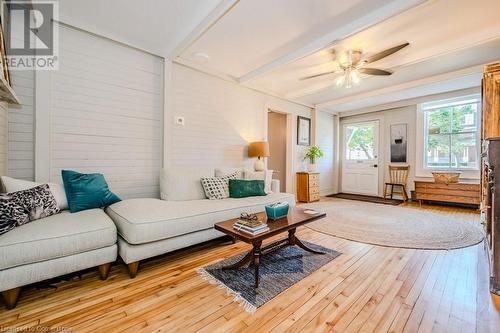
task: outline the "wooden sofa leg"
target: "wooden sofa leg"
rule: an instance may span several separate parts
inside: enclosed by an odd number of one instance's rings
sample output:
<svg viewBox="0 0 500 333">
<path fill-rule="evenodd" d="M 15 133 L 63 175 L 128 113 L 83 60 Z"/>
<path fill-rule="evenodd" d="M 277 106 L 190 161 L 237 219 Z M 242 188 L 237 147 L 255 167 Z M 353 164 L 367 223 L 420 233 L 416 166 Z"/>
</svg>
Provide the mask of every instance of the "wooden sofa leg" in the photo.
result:
<svg viewBox="0 0 500 333">
<path fill-rule="evenodd" d="M 133 262 L 128 264 L 128 269 L 130 278 L 134 278 L 136 277 L 139 266 L 139 261 L 135 262 Z"/>
<path fill-rule="evenodd" d="M 106 263 L 98 266 L 99 273 L 101 281 L 102 280 L 106 280 L 108 277 L 110 270 L 111 263 Z"/>
<path fill-rule="evenodd" d="M 16 307 L 19 297 L 21 288 L 19 286 L 18 288 L 14 288 L 9 290 L 2 291 L 2 295 L 6 305 L 6 308 L 10 310 Z"/>
</svg>

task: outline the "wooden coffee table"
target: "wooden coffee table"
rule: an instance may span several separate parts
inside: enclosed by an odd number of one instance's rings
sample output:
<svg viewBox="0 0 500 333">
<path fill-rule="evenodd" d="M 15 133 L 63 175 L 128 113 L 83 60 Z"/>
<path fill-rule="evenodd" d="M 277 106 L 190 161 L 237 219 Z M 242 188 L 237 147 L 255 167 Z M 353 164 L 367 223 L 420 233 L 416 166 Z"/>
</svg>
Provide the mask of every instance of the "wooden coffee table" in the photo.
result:
<svg viewBox="0 0 500 333">
<path fill-rule="evenodd" d="M 310 248 L 300 241 L 295 235 L 297 227 L 325 217 L 327 213 L 308 214 L 304 213 L 305 209 L 294 207 L 290 207 L 288 216 L 277 220 L 268 220 L 265 212 L 258 213 L 259 218 L 269 225 L 270 230 L 266 232 L 256 235 L 249 234 L 237 230 L 233 228 L 234 223 L 236 222 L 237 218 L 217 223 L 214 225 L 215 229 L 224 233 L 230 236 L 234 239 L 238 239 L 247 243 L 252 244 L 253 248 L 239 261 L 231 265 L 223 267 L 222 269 L 233 269 L 241 267 L 253 261 L 255 269 L 255 288 L 258 288 L 259 282 L 259 271 L 260 257 L 265 254 L 278 249 L 288 246 L 297 246 L 309 252 L 317 254 L 324 254 L 323 252 L 317 251 Z M 288 237 L 271 243 L 262 248 L 262 242 L 267 239 L 283 232 L 288 232 Z"/>
</svg>

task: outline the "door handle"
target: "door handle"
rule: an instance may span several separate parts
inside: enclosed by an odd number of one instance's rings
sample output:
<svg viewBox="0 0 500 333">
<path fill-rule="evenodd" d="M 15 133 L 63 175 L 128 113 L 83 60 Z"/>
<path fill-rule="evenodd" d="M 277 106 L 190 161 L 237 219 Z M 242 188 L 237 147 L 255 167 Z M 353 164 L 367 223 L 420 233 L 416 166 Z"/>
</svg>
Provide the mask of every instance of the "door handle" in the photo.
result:
<svg viewBox="0 0 500 333">
<path fill-rule="evenodd" d="M 379 166 L 376 164 L 374 164 L 373 167 L 376 168 Z"/>
</svg>

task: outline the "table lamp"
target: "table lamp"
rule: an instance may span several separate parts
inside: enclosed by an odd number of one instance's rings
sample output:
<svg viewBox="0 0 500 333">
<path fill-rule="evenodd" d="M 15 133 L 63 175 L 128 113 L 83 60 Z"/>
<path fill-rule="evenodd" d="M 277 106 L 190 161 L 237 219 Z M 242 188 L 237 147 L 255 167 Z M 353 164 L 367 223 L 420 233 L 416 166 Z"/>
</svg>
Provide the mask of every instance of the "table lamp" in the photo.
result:
<svg viewBox="0 0 500 333">
<path fill-rule="evenodd" d="M 269 143 L 265 141 L 259 141 L 257 142 L 253 142 L 249 144 L 248 152 L 248 156 L 251 157 L 256 157 L 259 159 L 255 160 L 254 167 L 255 171 L 263 171 L 265 168 L 263 157 L 270 157 Z"/>
</svg>

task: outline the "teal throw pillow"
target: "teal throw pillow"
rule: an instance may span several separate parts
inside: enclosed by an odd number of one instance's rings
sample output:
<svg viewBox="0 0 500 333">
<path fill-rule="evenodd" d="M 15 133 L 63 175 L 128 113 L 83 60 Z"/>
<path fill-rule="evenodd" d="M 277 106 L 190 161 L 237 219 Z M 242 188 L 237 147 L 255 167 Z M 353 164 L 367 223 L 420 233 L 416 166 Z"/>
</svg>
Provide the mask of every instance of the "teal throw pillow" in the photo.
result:
<svg viewBox="0 0 500 333">
<path fill-rule="evenodd" d="M 108 185 L 103 175 L 98 173 L 92 174 L 85 174 L 67 170 L 62 170 L 62 177 L 67 198 L 70 212 L 74 213 L 83 210 L 97 208 L 103 208 L 108 206 L 121 200 L 120 198 L 109 190 Z"/>
<path fill-rule="evenodd" d="M 265 196 L 267 195 L 264 190 L 265 186 L 264 180 L 251 180 L 233 179 L 229 179 L 229 193 L 231 198 L 240 198 L 256 196 Z"/>
</svg>

